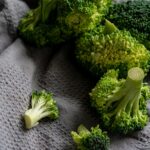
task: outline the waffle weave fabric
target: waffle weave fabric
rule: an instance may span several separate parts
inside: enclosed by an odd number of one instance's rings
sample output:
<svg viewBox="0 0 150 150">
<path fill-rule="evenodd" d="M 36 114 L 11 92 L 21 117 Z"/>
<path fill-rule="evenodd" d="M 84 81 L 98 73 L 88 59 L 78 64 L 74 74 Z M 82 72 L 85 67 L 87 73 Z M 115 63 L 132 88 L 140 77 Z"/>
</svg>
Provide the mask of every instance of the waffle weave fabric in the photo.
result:
<svg viewBox="0 0 150 150">
<path fill-rule="evenodd" d="M 89 101 L 88 93 L 95 84 L 95 82 L 79 71 L 77 66 L 73 62 L 70 51 L 71 47 L 66 45 L 59 50 L 58 49 L 54 52 L 49 48 L 39 49 L 35 49 L 25 44 L 22 40 L 18 38 L 16 33 L 17 29 L 16 28 L 20 19 L 28 9 L 27 5 L 23 2 L 18 0 L 1 0 L 0 3 L 0 150 L 74 150 L 75 146 L 70 136 L 70 130 L 76 130 L 77 126 L 82 123 L 88 127 L 96 125 L 97 121 L 86 102 Z M 30 98 L 32 90 L 40 90 L 45 89 L 54 93 L 54 97 L 57 102 L 60 112 L 60 117 L 58 120 L 54 121 L 47 119 L 42 120 L 39 125 L 29 130 L 25 130 L 24 123 L 22 116 L 29 107 L 30 103 Z M 110 150 L 150 150 L 150 122 L 142 131 L 135 133 L 129 137 L 121 137 L 115 136 L 111 137 L 111 145 Z"/>
</svg>

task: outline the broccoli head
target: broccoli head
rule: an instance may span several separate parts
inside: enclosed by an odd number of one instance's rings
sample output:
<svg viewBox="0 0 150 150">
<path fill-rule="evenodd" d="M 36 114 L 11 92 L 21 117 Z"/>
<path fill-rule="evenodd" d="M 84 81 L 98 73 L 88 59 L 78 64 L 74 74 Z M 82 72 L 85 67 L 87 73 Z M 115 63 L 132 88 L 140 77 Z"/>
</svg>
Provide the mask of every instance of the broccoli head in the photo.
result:
<svg viewBox="0 0 150 150">
<path fill-rule="evenodd" d="M 150 57 L 150 53 L 144 46 L 144 45 L 139 43 L 136 39 L 131 36 L 129 32 L 124 30 L 122 31 L 117 29 L 114 24 L 113 24 L 106 20 L 106 23 L 104 27 L 100 26 L 93 30 L 93 31 L 85 33 L 84 35 L 80 37 L 76 44 L 76 51 L 75 51 L 78 62 L 80 63 L 88 70 L 94 75 L 101 75 L 107 71 L 109 69 L 119 69 L 119 73 L 122 77 L 126 77 L 128 69 L 132 67 L 138 67 L 142 68 L 145 72 L 147 72 L 149 68 Z"/>
<path fill-rule="evenodd" d="M 123 134 L 128 134 L 134 131 L 142 129 L 147 124 L 148 120 L 147 110 L 146 105 L 147 104 L 146 100 L 150 98 L 150 90 L 149 92 L 150 87 L 147 85 L 143 84 L 144 73 L 142 69 L 137 67 L 136 67 L 129 69 L 128 74 L 126 79 L 119 79 L 118 76 L 118 71 L 114 70 L 109 70 L 99 81 L 95 87 L 91 92 L 90 94 L 91 100 L 91 104 L 97 111 L 100 115 L 100 119 L 102 120 L 104 127 L 108 129 L 109 131 L 118 133 Z"/>
<path fill-rule="evenodd" d="M 59 116 L 58 106 L 57 108 L 56 103 L 56 102 L 52 97 L 52 93 L 47 92 L 43 90 L 43 91 L 38 92 L 34 92 L 32 93 L 31 104 L 31 108 L 26 111 L 24 115 L 25 123 L 27 129 L 29 129 L 37 125 L 42 118 L 48 117 L 54 120 L 55 118 L 56 120 Z"/>
<path fill-rule="evenodd" d="M 58 9 L 58 18 L 57 16 L 58 23 L 65 26 L 65 30 L 71 30 L 75 36 L 87 31 L 94 29 L 102 20 L 108 11 L 109 8 L 111 4 L 111 0 L 61 0 L 59 5 L 57 9 Z"/>
<path fill-rule="evenodd" d="M 108 150 L 110 144 L 110 140 L 106 132 L 104 132 L 100 129 L 98 125 L 96 127 L 92 127 L 90 132 L 84 125 L 80 125 L 78 128 L 77 132 L 72 131 L 71 134 L 72 137 L 74 142 L 77 144 L 77 148 L 80 150 Z"/>
<path fill-rule="evenodd" d="M 128 0 L 130 1 L 119 3 L 115 3 L 111 8 L 107 17 L 110 21 L 114 23 L 120 30 L 125 29 L 129 31 L 130 31 L 131 35 L 135 37 L 149 49 L 150 49 L 150 34 L 149 36 L 150 30 L 150 1 L 148 0 Z"/>
</svg>

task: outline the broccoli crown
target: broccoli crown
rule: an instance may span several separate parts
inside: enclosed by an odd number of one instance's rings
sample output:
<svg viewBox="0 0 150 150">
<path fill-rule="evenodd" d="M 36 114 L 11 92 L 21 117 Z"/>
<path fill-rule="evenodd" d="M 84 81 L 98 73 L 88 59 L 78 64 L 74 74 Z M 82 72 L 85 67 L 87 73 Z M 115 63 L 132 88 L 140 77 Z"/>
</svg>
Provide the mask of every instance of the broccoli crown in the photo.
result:
<svg viewBox="0 0 150 150">
<path fill-rule="evenodd" d="M 146 72 L 148 71 L 149 67 L 150 56 L 150 52 L 144 47 L 144 45 L 139 43 L 136 39 L 131 36 L 129 32 L 125 30 L 121 31 L 115 28 L 114 25 L 107 21 L 107 23 L 105 23 L 110 25 L 105 25 L 104 30 L 103 32 L 102 28 L 104 27 L 99 26 L 100 30 L 96 29 L 94 31 L 88 32 L 82 35 L 76 44 L 77 48 L 75 52 L 76 53 L 76 57 L 79 63 L 81 63 L 88 70 L 94 75 L 101 75 L 107 71 L 109 69 L 119 69 L 119 75 L 123 77 L 126 77 L 128 69 L 132 67 L 140 67 Z M 113 26 L 113 28 L 109 29 L 110 27 L 108 26 Z M 116 31 L 112 32 L 112 30 L 113 29 Z M 107 27 L 108 29 L 105 28 Z"/>
<path fill-rule="evenodd" d="M 78 133 L 73 131 L 72 130 L 71 135 L 74 141 L 77 145 L 77 148 L 80 150 L 108 150 L 110 144 L 110 140 L 106 132 L 104 132 L 100 129 L 98 125 L 96 127 L 92 127 L 90 132 L 85 126 L 81 125 L 78 128 Z"/>
<path fill-rule="evenodd" d="M 109 7 L 111 4 L 111 0 L 62 0 L 59 5 L 57 9 L 58 9 L 58 15 L 57 19 L 59 24 L 66 25 L 66 30 L 70 30 L 69 29 L 76 35 L 80 35 L 78 34 L 94 29 L 100 22 L 104 17 L 108 11 Z"/>
<path fill-rule="evenodd" d="M 96 108 L 97 111 L 100 115 L 100 119 L 102 120 L 104 127 L 112 132 L 114 132 L 122 134 L 128 134 L 134 131 L 142 129 L 147 123 L 148 122 L 148 118 L 146 106 L 147 102 L 145 101 L 150 98 L 150 90 L 149 92 L 150 87 L 144 84 L 143 83 L 144 73 L 142 69 L 137 67 L 136 67 L 129 69 L 127 79 L 119 79 L 118 76 L 118 71 L 114 70 L 109 70 L 99 81 L 96 86 L 92 90 L 90 94 L 91 100 L 91 105 Z"/>
<path fill-rule="evenodd" d="M 38 92 L 34 92 L 32 93 L 31 104 L 31 108 L 26 111 L 24 117 L 27 130 L 28 129 L 29 129 L 37 125 L 42 118 L 48 117 L 52 119 L 57 119 L 59 117 L 59 113 L 58 108 L 56 105 L 56 101 L 52 98 L 52 93 L 47 92 L 43 90 L 43 91 Z"/>
<path fill-rule="evenodd" d="M 148 41 L 150 41 L 150 34 L 149 36 L 150 30 L 150 1 L 148 0 L 132 0 L 134 1 L 128 0 L 130 1 L 115 4 L 112 6 L 107 17 L 111 22 L 115 23 L 116 26 L 120 29 L 128 29 L 126 30 L 130 31 L 131 35 L 135 37 L 141 42 L 149 49 L 150 47 L 150 45 Z"/>
</svg>

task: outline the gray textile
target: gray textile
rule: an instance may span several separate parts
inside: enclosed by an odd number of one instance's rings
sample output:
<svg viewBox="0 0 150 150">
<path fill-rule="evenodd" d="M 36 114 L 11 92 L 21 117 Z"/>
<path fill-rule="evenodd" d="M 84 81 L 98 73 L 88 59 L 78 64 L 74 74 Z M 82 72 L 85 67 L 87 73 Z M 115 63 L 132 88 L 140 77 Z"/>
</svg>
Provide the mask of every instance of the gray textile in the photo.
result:
<svg viewBox="0 0 150 150">
<path fill-rule="evenodd" d="M 16 28 L 19 19 L 28 9 L 24 2 L 17 0 L 7 0 L 3 1 L 1 0 L 0 3 L 1 9 L 0 16 L 0 42 L 1 53 L 0 58 L 0 150 L 72 150 L 76 148 L 70 137 L 70 131 L 75 130 L 80 123 L 84 124 L 88 127 L 93 126 L 97 124 L 95 117 L 92 113 L 87 104 L 89 100 L 88 94 L 92 87 L 94 86 L 95 82 L 80 71 L 73 61 L 70 55 L 71 47 L 65 45 L 61 50 L 57 50 L 54 54 L 50 48 L 40 49 L 34 49 L 24 44 L 22 40 L 18 38 L 14 41 L 16 34 Z M 58 120 L 54 121 L 47 119 L 42 120 L 39 125 L 34 128 L 29 130 L 25 130 L 24 123 L 22 116 L 29 107 L 30 97 L 32 90 L 39 90 L 41 89 L 45 89 L 54 93 L 54 97 L 59 107 L 61 115 Z M 141 131 L 133 134 L 132 137 L 126 137 L 113 136 L 111 139 L 111 150 L 150 150 L 150 123 Z M 4 12 L 7 12 L 4 17 Z M 3 36 L 4 32 L 6 36 Z"/>
<path fill-rule="evenodd" d="M 0 0 L 0 53 L 15 39 L 16 35 L 16 28 L 20 19 L 25 13 L 28 9 L 27 5 L 21 1 L 19 0 Z"/>
</svg>

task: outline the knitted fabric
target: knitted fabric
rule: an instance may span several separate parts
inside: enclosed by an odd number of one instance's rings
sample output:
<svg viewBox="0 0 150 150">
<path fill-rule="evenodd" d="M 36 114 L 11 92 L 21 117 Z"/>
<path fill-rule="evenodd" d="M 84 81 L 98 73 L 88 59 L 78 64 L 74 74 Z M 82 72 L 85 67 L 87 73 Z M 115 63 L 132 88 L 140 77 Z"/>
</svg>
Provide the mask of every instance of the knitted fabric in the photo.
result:
<svg viewBox="0 0 150 150">
<path fill-rule="evenodd" d="M 71 52 L 71 46 L 65 46 L 58 50 L 56 48 L 55 52 L 50 48 L 37 49 L 30 47 L 23 43 L 23 41 L 18 38 L 14 41 L 16 34 L 16 29 L 19 19 L 28 9 L 24 2 L 17 0 L 0 0 L 0 14 L 2 19 L 0 19 L 0 32 L 4 30 L 8 38 L 4 38 L 5 42 L 0 43 L 1 52 L 0 59 L 0 150 L 74 150 L 75 146 L 70 136 L 70 130 L 76 130 L 79 124 L 83 124 L 88 127 L 95 126 L 98 122 L 96 119 L 96 115 L 90 108 L 88 104 L 89 102 L 89 98 L 88 94 L 95 85 L 95 81 L 82 72 L 74 62 Z M 29 130 L 25 129 L 23 117 L 24 112 L 29 108 L 30 104 L 31 94 L 33 90 L 45 89 L 54 93 L 54 98 L 57 102 L 60 112 L 59 120 L 53 121 L 47 118 L 40 121 L 39 125 Z M 129 137 L 112 136 L 110 150 L 150 150 L 150 122 L 148 125 L 141 131 L 135 133 Z M 0 36 L 0 42 L 3 38 Z M 7 39 L 11 39 L 9 43 Z"/>
</svg>

